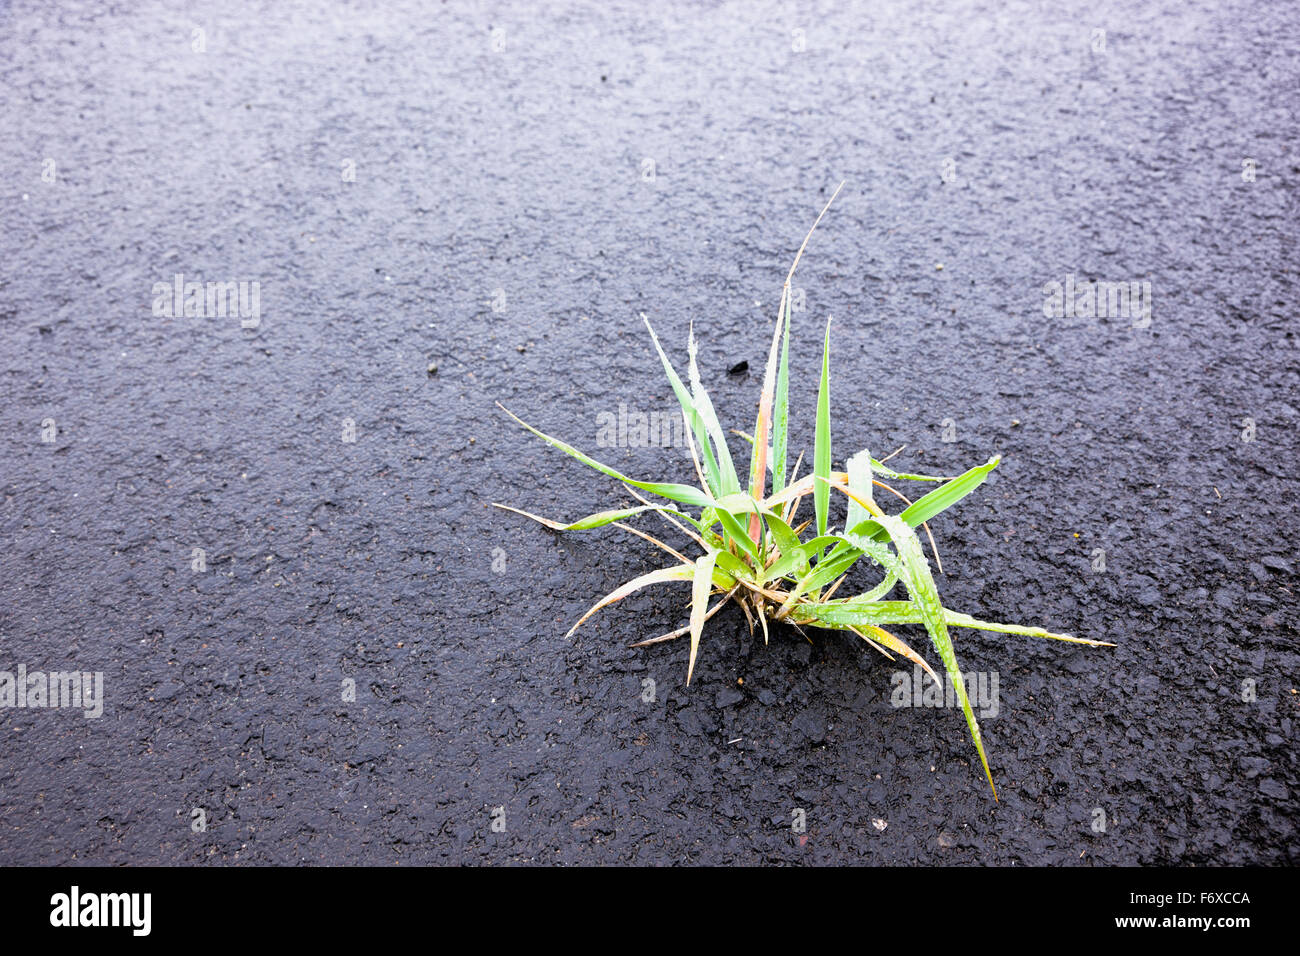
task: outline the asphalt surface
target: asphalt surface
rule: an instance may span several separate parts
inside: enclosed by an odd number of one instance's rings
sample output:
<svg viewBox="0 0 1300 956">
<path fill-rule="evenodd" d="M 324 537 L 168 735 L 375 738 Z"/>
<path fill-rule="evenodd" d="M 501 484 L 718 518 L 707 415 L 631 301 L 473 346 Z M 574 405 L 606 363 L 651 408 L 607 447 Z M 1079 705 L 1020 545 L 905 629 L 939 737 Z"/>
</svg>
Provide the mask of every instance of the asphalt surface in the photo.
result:
<svg viewBox="0 0 1300 956">
<path fill-rule="evenodd" d="M 103 712 L 0 706 L 0 863 L 434 863 L 1277 864 L 1297 862 L 1297 647 L 1297 213 L 1300 9 L 1286 4 L 1118 2 L 696 6 L 623 2 L 586 6 L 229 3 L 185 9 L 162 3 L 0 3 L 0 554 L 0 670 L 102 672 Z M 847 183 L 799 267 L 807 307 L 794 321 L 792 446 L 810 451 L 821 326 L 831 314 L 835 461 L 865 446 L 905 469 L 948 473 L 1002 454 L 991 481 L 934 524 L 949 607 L 1116 642 L 1101 650 L 958 630 L 962 666 L 999 677 L 998 714 L 981 722 L 1001 801 L 990 796 L 959 711 L 891 706 L 892 663 L 839 634 L 778 629 L 766 647 L 731 610 L 712 621 L 689 689 L 684 643 L 626 647 L 685 622 L 685 588 L 648 589 L 563 636 L 594 598 L 661 562 L 649 545 L 613 530 L 562 537 L 489 505 L 492 501 L 568 519 L 629 499 L 622 489 L 514 426 L 495 402 L 642 479 L 689 480 L 682 449 L 598 448 L 601 414 L 671 410 L 673 398 L 640 321 L 645 312 L 679 364 L 691 322 L 723 422 L 749 430 L 780 285 L 805 230 L 839 181 Z M 1151 283 L 1150 318 L 1044 314 L 1044 286 L 1067 279 Z M 158 315 L 177 273 L 186 281 L 258 283 L 256 316 Z"/>
</svg>

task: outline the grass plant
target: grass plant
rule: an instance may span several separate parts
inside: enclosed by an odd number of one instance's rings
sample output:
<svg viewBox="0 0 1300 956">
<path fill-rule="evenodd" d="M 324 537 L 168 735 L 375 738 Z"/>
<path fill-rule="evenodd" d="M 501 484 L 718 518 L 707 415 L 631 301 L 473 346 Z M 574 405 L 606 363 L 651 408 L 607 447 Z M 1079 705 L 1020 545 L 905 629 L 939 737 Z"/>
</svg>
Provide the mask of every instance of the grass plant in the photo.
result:
<svg viewBox="0 0 1300 956">
<path fill-rule="evenodd" d="M 942 569 L 927 522 L 975 491 L 1000 461 L 997 456 L 954 477 L 897 472 L 862 449 L 848 459 L 842 472 L 832 470 L 829 318 L 824 332 L 811 473 L 798 475 L 803 456 L 788 470 L 788 398 L 792 277 L 813 233 L 838 193 L 838 187 L 805 237 L 786 278 L 767 359 L 757 419 L 752 434 L 737 433 L 750 445 L 749 473 L 743 486 L 722 428 L 698 371 L 693 327 L 688 341 L 686 382 L 680 377 L 647 320 L 646 326 L 680 407 L 698 484 L 635 480 L 538 430 L 500 406 L 524 428 L 589 467 L 623 483 L 639 505 L 598 512 L 572 522 L 553 521 L 506 505 L 496 505 L 564 533 L 612 526 L 646 540 L 672 558 L 670 564 L 630 580 L 600 599 L 575 623 L 569 635 L 601 609 L 649 585 L 681 582 L 691 585 L 690 621 L 679 629 L 631 645 L 644 646 L 688 636 L 687 685 L 692 680 L 705 623 L 730 602 L 739 605 L 752 630 L 757 623 L 767 641 L 774 624 L 849 631 L 888 658 L 905 657 L 942 685 L 937 672 L 895 630 L 901 625 L 923 626 L 955 691 L 993 795 L 997 796 L 980 731 L 953 648 L 952 628 L 968 628 L 1095 646 L 1113 645 L 1036 628 L 984 621 L 943 606 L 917 528 L 925 530 L 937 566 Z M 627 520 L 654 512 L 700 550 L 692 559 Z M 849 571 L 863 561 L 878 583 L 857 595 L 834 597 Z M 937 486 L 913 500 L 888 482 L 929 483 Z M 832 492 L 845 499 L 844 525 L 831 525 Z M 877 489 L 888 494 L 885 502 L 902 501 L 902 511 L 888 513 L 876 498 Z M 800 517 L 803 502 L 811 497 L 812 516 Z"/>
</svg>

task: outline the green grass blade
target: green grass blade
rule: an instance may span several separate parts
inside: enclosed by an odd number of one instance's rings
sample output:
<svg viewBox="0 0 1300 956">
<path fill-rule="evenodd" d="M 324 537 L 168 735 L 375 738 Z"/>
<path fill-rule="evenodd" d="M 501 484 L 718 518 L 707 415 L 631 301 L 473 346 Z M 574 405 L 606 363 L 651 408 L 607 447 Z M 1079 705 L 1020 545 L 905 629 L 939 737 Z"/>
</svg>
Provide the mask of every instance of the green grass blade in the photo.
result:
<svg viewBox="0 0 1300 956">
<path fill-rule="evenodd" d="M 825 547 L 836 542 L 837 538 L 833 536 L 820 536 L 787 551 L 764 572 L 765 580 L 772 580 L 792 573 L 806 567 L 810 559 L 816 555 Z"/>
<path fill-rule="evenodd" d="M 643 482 L 632 479 L 612 468 L 590 458 L 575 448 L 560 440 L 549 436 L 520 419 L 498 402 L 499 407 L 518 423 L 548 443 L 592 468 L 602 473 L 638 488 L 669 499 L 702 507 L 711 505 L 714 501 L 708 494 L 692 486 L 674 483 Z"/>
<path fill-rule="evenodd" d="M 818 398 L 815 437 L 814 462 L 814 475 L 822 480 L 815 482 L 813 490 L 817 535 L 826 535 L 829 503 L 829 480 L 831 469 L 831 453 L 829 375 L 829 342 L 830 320 L 828 316 L 825 334 L 821 378 Z"/>
<path fill-rule="evenodd" d="M 754 561 L 760 561 L 760 551 L 758 545 L 749 535 L 745 527 L 736 517 L 733 513 L 725 509 L 716 508 L 713 515 L 719 520 L 727 533 Z"/>
<path fill-rule="evenodd" d="M 921 613 L 911 601 L 873 601 L 862 603 L 855 603 L 851 601 L 838 601 L 827 603 L 804 603 L 796 605 L 789 616 L 797 623 L 821 623 L 841 627 L 855 627 L 869 625 L 891 625 L 921 623 Z"/>
<path fill-rule="evenodd" d="M 752 568 L 736 555 L 724 550 L 717 550 L 716 555 L 716 565 L 715 576 L 724 570 L 730 577 L 739 580 L 752 581 L 755 576 Z M 733 579 L 732 584 L 736 583 Z"/>
<path fill-rule="evenodd" d="M 1028 627 L 981 621 L 963 613 L 945 610 L 945 617 L 949 625 L 1010 634 L 1047 639 L 1090 646 L 1116 646 L 1116 644 L 1049 632 L 1041 628 Z"/>
<path fill-rule="evenodd" d="M 707 545 L 717 549 L 725 550 L 729 547 L 726 538 L 713 532 L 712 527 L 718 520 L 714 508 L 702 508 L 701 516 L 696 525 L 700 535 Z"/>
<path fill-rule="evenodd" d="M 972 737 L 995 799 L 997 794 L 983 745 L 978 723 L 969 702 L 964 679 L 957 662 L 944 611 L 928 564 L 915 531 L 906 523 L 892 516 L 880 519 L 892 538 L 906 573 L 905 580 L 909 593 L 938 652 L 961 705 Z"/>
<path fill-rule="evenodd" d="M 888 571 L 892 571 L 899 576 L 903 576 L 903 570 L 895 556 L 890 550 L 887 544 L 851 532 L 847 532 L 837 536 L 841 542 L 828 558 L 836 557 L 841 550 L 846 547 L 851 547 L 863 552 Z"/>
<path fill-rule="evenodd" d="M 877 601 L 885 597 L 897 583 L 900 575 L 890 570 L 881 582 L 870 590 L 856 597 L 856 599 L 865 602 Z"/>
<path fill-rule="evenodd" d="M 784 555 L 800 546 L 800 540 L 788 523 L 774 512 L 768 511 L 765 515 L 766 521 L 775 541 L 776 546 Z"/>
<path fill-rule="evenodd" d="M 995 456 L 983 465 L 977 466 L 924 495 L 903 511 L 900 516 L 908 525 L 915 527 L 937 515 L 973 491 L 983 482 L 1000 461 L 1000 456 Z"/>
<path fill-rule="evenodd" d="M 896 472 L 886 467 L 882 462 L 871 458 L 871 463 L 875 471 L 883 477 L 892 479 L 935 482 L 952 481 L 954 476 L 935 476 Z"/>
<path fill-rule="evenodd" d="M 1000 461 L 1000 456 L 995 456 L 986 463 L 971 469 L 918 499 L 898 516 L 909 526 L 916 527 L 945 510 L 975 490 L 987 477 Z M 854 525 L 847 525 L 851 534 L 877 541 L 884 541 L 890 536 L 878 520 L 871 518 Z M 918 480 L 933 480 L 922 476 L 917 476 Z"/>
<path fill-rule="evenodd" d="M 815 571 L 802 583 L 805 592 L 818 591 L 849 571 L 856 562 L 862 558 L 862 552 L 856 549 L 835 550 L 817 563 Z M 840 540 L 838 536 L 828 536 L 836 541 Z"/>
<path fill-rule="evenodd" d="M 829 603 L 805 603 L 797 606 L 790 616 L 802 623 L 819 623 L 841 627 L 889 624 L 924 624 L 922 614 L 912 602 L 877 600 L 870 593 Z M 949 627 L 960 627 L 1061 641 L 1089 646 L 1116 646 L 1111 643 L 1053 633 L 1037 628 L 1002 624 L 977 620 L 969 615 L 943 608 L 943 616 Z"/>
<path fill-rule="evenodd" d="M 758 503 L 746 492 L 739 491 L 720 497 L 712 504 L 716 508 L 734 513 L 741 513 L 754 511 L 758 509 Z"/>
<path fill-rule="evenodd" d="M 692 601 L 690 619 L 690 655 L 688 667 L 687 687 L 692 678 L 709 597 L 713 583 L 712 578 L 717 552 L 711 552 L 699 558 L 695 564 L 692 591 Z"/>
</svg>

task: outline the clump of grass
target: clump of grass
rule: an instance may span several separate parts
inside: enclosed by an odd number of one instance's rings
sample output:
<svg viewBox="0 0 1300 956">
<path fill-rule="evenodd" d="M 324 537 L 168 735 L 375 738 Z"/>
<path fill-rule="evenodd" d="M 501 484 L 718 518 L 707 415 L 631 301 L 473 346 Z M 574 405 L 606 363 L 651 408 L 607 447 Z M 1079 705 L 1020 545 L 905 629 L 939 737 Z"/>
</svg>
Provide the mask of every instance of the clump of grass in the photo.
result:
<svg viewBox="0 0 1300 956">
<path fill-rule="evenodd" d="M 848 458 L 845 472 L 832 471 L 829 371 L 830 321 L 826 325 L 817 406 L 812 473 L 798 477 L 802 454 L 787 475 L 789 326 L 792 278 L 808 241 L 839 191 L 838 187 L 803 241 L 785 281 L 765 371 L 757 421 L 752 436 L 739 433 L 751 446 L 747 491 L 743 489 L 723 431 L 698 372 L 693 328 L 688 343 L 688 384 L 682 381 L 646 320 L 646 324 L 683 413 L 698 485 L 634 480 L 527 424 L 502 407 L 512 418 L 545 441 L 596 470 L 620 481 L 641 505 L 599 512 L 566 524 L 497 504 L 557 531 L 580 531 L 611 525 L 647 540 L 675 559 L 672 564 L 632 579 L 598 601 L 569 631 L 569 636 L 597 611 L 651 584 L 688 581 L 693 589 L 688 625 L 631 646 L 644 646 L 689 635 L 688 686 L 691 681 L 705 622 L 730 601 L 739 605 L 752 629 L 757 621 L 767 642 L 770 622 L 849 631 L 893 661 L 895 653 L 919 666 L 937 683 L 943 683 L 925 659 L 886 627 L 915 623 L 924 626 L 954 688 L 994 796 L 997 792 L 955 654 L 949 629 L 963 627 L 1097 646 L 1113 645 L 1035 628 L 989 622 L 944 607 L 916 530 L 932 519 L 974 491 L 999 462 L 998 456 L 953 478 L 895 472 L 863 450 Z M 653 511 L 702 549 L 694 561 L 625 519 Z M 879 583 L 859 595 L 833 598 L 849 570 L 863 559 L 879 574 Z M 939 483 L 913 502 L 883 480 Z M 841 531 L 830 525 L 830 492 L 845 496 L 848 511 Z M 875 500 L 876 487 L 905 503 L 902 512 L 889 515 Z M 813 516 L 796 524 L 800 507 L 806 497 L 812 497 Z M 676 504 L 653 504 L 641 491 Z M 892 596 L 901 585 L 906 599 Z M 931 549 L 942 572 L 931 534 Z"/>
</svg>

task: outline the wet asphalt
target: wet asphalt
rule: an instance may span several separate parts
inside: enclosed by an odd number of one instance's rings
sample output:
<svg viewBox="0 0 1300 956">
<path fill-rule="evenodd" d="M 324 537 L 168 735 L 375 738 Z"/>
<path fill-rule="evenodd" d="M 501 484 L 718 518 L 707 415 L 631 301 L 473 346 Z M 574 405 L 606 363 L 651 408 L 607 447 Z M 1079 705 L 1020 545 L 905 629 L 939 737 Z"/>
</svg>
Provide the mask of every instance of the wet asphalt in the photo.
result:
<svg viewBox="0 0 1300 956">
<path fill-rule="evenodd" d="M 285 4 L 232 1 L 199 5 L 0 2 L 0 671 L 102 673 L 104 713 L 0 705 L 0 864 L 799 863 L 1056 865 L 1296 863 L 1298 492 L 1297 219 L 1300 9 L 1247 3 L 659 4 Z M 934 524 L 949 607 L 1116 642 L 1099 650 L 958 630 L 962 666 L 998 678 L 997 714 L 981 722 L 1001 801 L 992 801 L 959 712 L 891 705 L 896 666 L 838 634 L 778 629 L 767 646 L 730 610 L 712 621 L 689 689 L 684 644 L 626 647 L 685 622 L 683 590 L 651 589 L 563 635 L 594 598 L 660 562 L 645 542 L 614 532 L 561 536 L 489 506 L 492 501 L 568 519 L 628 500 L 625 491 L 515 427 L 495 402 L 641 479 L 690 480 L 682 448 L 597 447 L 601 416 L 670 411 L 674 401 L 640 321 L 646 314 L 679 364 L 691 322 L 723 423 L 750 429 L 780 284 L 809 224 L 841 179 L 847 183 L 800 265 L 792 363 L 792 448 L 811 450 L 821 327 L 831 314 L 835 464 L 864 446 L 908 470 L 948 473 L 1002 454 L 990 481 Z M 1150 315 L 1045 312 L 1054 286 L 1101 280 L 1149 290 Z M 243 312 L 186 314 L 185 282 L 244 283 Z"/>
</svg>

